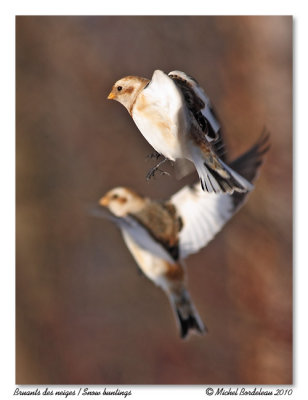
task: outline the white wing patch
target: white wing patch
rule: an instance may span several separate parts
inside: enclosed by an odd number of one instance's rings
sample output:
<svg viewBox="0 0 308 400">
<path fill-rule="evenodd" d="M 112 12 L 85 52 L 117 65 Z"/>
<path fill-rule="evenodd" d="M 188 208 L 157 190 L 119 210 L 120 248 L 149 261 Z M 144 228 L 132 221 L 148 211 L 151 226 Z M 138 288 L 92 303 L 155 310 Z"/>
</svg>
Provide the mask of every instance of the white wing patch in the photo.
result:
<svg viewBox="0 0 308 400">
<path fill-rule="evenodd" d="M 182 157 L 181 141 L 179 135 L 186 131 L 187 118 L 186 113 L 186 109 L 184 106 L 184 100 L 180 91 L 171 78 L 162 71 L 156 70 L 153 74 L 151 81 L 143 90 L 139 95 L 133 108 L 132 115 L 133 119 L 141 133 L 156 151 L 173 161 L 178 158 Z"/>
<path fill-rule="evenodd" d="M 170 77 L 161 70 L 155 70 L 153 74 L 152 78 L 148 87 L 144 89 L 144 92 L 148 98 L 151 98 L 154 103 L 167 114 L 172 122 L 177 122 L 179 115 L 178 115 L 180 110 L 183 109 L 183 99 L 180 91 L 176 85 Z"/>
<path fill-rule="evenodd" d="M 227 194 L 219 194 L 204 192 L 197 183 L 193 188 L 186 186 L 169 199 L 175 206 L 179 215 L 183 221 L 183 227 L 179 235 L 180 259 L 185 258 L 189 255 L 195 253 L 207 244 L 222 228 L 235 212 L 233 208 L 232 197 Z"/>
</svg>

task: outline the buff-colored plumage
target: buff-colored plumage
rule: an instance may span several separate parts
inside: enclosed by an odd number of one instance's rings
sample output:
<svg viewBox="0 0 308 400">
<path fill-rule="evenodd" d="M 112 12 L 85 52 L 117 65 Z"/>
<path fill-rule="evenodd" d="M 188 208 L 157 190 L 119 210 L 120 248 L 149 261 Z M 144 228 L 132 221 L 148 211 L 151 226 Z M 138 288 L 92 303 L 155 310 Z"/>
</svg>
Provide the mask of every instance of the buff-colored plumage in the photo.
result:
<svg viewBox="0 0 308 400">
<path fill-rule="evenodd" d="M 180 220 L 176 215 L 174 207 L 147 199 L 142 197 L 128 188 L 119 187 L 113 189 L 100 199 L 99 204 L 109 209 L 113 216 L 118 217 L 114 220 L 120 228 L 125 242 L 132 255 L 145 276 L 163 289 L 169 299 L 181 332 L 181 336 L 185 337 L 191 329 L 202 334 L 207 331 L 191 300 L 186 286 L 184 266 L 179 259 L 177 262 L 172 250 L 178 246 L 178 235 L 181 228 Z"/>
<path fill-rule="evenodd" d="M 247 193 L 219 194 L 203 192 L 200 186 L 197 182 L 193 187 L 188 186 L 184 187 L 165 201 L 157 201 L 141 196 L 129 188 L 117 187 L 107 192 L 99 201 L 99 209 L 94 212 L 99 216 L 101 211 L 107 208 L 110 212 L 106 215 L 103 211 L 103 216 L 108 218 L 120 228 L 125 242 L 136 262 L 146 277 L 163 289 L 169 299 L 181 333 L 182 338 L 192 331 L 202 334 L 206 333 L 206 329 L 191 299 L 187 289 L 186 276 L 183 260 L 190 255 L 197 252 L 213 239 L 226 223 L 236 212 L 246 199 Z M 248 151 L 231 163 L 232 167 L 252 182 L 255 178 L 263 159 L 264 154 L 268 148 L 268 136 L 265 135 Z"/>
<path fill-rule="evenodd" d="M 231 194 L 235 191 L 240 192 L 246 192 L 252 190 L 253 186 L 243 177 L 227 165 L 217 154 L 214 144 L 219 138 L 220 125 L 214 116 L 209 100 L 202 89 L 195 80 L 184 73 L 179 71 L 174 71 L 167 74 L 159 70 L 155 70 L 151 80 L 134 76 L 130 76 L 120 79 L 114 84 L 111 92 L 108 97 L 121 103 L 129 112 L 141 133 L 155 150 L 169 160 L 187 159 L 193 163 L 199 175 L 203 190 L 217 193 L 226 192 Z"/>
</svg>

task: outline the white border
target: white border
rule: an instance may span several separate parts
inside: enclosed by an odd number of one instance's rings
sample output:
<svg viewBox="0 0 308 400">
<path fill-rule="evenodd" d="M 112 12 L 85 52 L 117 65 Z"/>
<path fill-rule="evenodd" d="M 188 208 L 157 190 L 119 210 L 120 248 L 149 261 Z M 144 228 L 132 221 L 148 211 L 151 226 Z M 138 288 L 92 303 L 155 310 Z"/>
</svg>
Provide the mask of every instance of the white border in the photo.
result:
<svg viewBox="0 0 308 400">
<path fill-rule="evenodd" d="M 108 14 L 137 15 L 151 14 L 160 15 L 175 15 L 193 15 L 294 15 L 294 132 L 295 190 L 294 205 L 295 215 L 294 295 L 295 304 L 294 323 L 294 393 L 292 398 L 299 399 L 306 397 L 305 385 L 307 380 L 307 341 L 308 337 L 307 320 L 307 273 L 308 265 L 305 251 L 306 243 L 304 227 L 307 222 L 306 188 L 308 187 L 307 168 L 304 162 L 307 157 L 307 140 L 308 132 L 303 128 L 307 123 L 307 72 L 307 55 L 308 23 L 306 10 L 302 1 L 286 1 L 272 2 L 261 0 L 254 2 L 241 1 L 189 2 L 184 3 L 167 1 L 143 2 L 121 1 L 37 1 L 29 0 L 27 1 L 11 1 L 1 7 L 1 75 L 1 94 L 2 126 L 1 135 L 2 139 L 1 164 L 1 241 L 2 259 L 1 272 L 2 276 L 1 305 L 2 326 L 1 333 L 0 393 L 7 399 L 13 398 L 13 392 L 15 388 L 15 228 L 15 54 L 15 15 L 104 15 Z M 165 386 L 160 387 L 132 386 L 133 396 L 127 398 L 154 398 L 165 395 L 180 399 L 189 397 L 193 399 L 205 398 L 204 387 L 198 386 L 173 387 Z"/>
</svg>

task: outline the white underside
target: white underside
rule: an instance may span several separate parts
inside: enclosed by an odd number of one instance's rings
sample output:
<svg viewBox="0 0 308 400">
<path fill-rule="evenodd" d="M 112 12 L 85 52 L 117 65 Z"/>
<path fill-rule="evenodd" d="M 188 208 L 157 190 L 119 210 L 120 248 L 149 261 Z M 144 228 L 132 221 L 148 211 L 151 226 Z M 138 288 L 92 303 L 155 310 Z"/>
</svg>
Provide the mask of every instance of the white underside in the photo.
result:
<svg viewBox="0 0 308 400">
<path fill-rule="evenodd" d="M 131 236 L 126 231 L 122 229 L 122 234 L 125 242 L 129 250 L 133 256 L 136 262 L 144 274 L 157 285 L 161 287 L 162 289 L 167 290 L 168 285 L 165 276 L 164 276 L 167 271 L 168 265 L 166 261 L 156 256 L 137 245 Z"/>
<path fill-rule="evenodd" d="M 141 111 L 140 113 L 136 105 L 132 114 L 133 120 L 144 137 L 155 150 L 169 159 L 174 161 L 176 159 L 185 157 L 181 144 L 182 142 L 181 138 L 182 132 L 180 131 L 177 123 L 169 119 L 168 116 L 161 113 L 161 109 L 159 109 L 153 105 L 149 105 L 147 111 Z"/>
<path fill-rule="evenodd" d="M 182 143 L 185 142 L 184 137 L 187 133 L 187 117 L 183 98 L 181 93 L 173 81 L 162 71 L 156 70 L 149 85 L 138 95 L 132 111 L 132 117 L 138 128 L 144 137 L 157 152 L 172 160 L 186 157 L 183 153 Z"/>
</svg>

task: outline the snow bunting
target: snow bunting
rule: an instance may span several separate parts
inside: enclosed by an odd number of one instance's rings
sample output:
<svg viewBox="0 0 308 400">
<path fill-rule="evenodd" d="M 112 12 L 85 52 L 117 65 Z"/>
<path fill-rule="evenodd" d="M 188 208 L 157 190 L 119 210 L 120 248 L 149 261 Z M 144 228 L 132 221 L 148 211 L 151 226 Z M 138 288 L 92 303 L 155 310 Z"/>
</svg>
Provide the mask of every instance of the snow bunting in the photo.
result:
<svg viewBox="0 0 308 400">
<path fill-rule="evenodd" d="M 199 316 L 186 287 L 183 259 L 205 246 L 222 228 L 244 202 L 247 192 L 243 193 L 235 192 L 231 195 L 222 193 L 218 194 L 203 192 L 198 183 L 191 186 L 186 186 L 165 202 L 155 201 L 142 196 L 127 188 L 118 187 L 111 190 L 100 199 L 99 206 L 92 210 L 92 214 L 109 218 L 121 229 L 125 243 L 144 275 L 160 287 L 168 296 L 179 328 L 181 337 L 186 337 L 190 330 L 200 334 L 206 333 L 207 329 Z M 249 181 L 253 181 L 262 162 L 263 156 L 268 148 L 268 136 L 263 135 L 251 149 L 231 163 L 231 167 L 240 173 Z M 103 208 L 109 209 L 108 213 Z"/>
<path fill-rule="evenodd" d="M 182 71 L 172 71 L 168 75 L 160 70 L 155 70 L 151 80 L 134 76 L 128 76 L 116 81 L 107 99 L 116 100 L 125 106 L 142 134 L 159 155 L 163 155 L 164 159 L 157 164 L 147 175 L 148 179 L 153 176 L 158 167 L 167 160 L 187 159 L 194 164 L 199 176 L 203 190 L 210 192 L 226 192 L 231 194 L 235 191 L 244 192 L 252 190 L 253 185 L 226 164 L 218 155 L 215 147 L 220 137 L 220 125 L 213 112 L 209 99 L 196 81 Z"/>
</svg>

